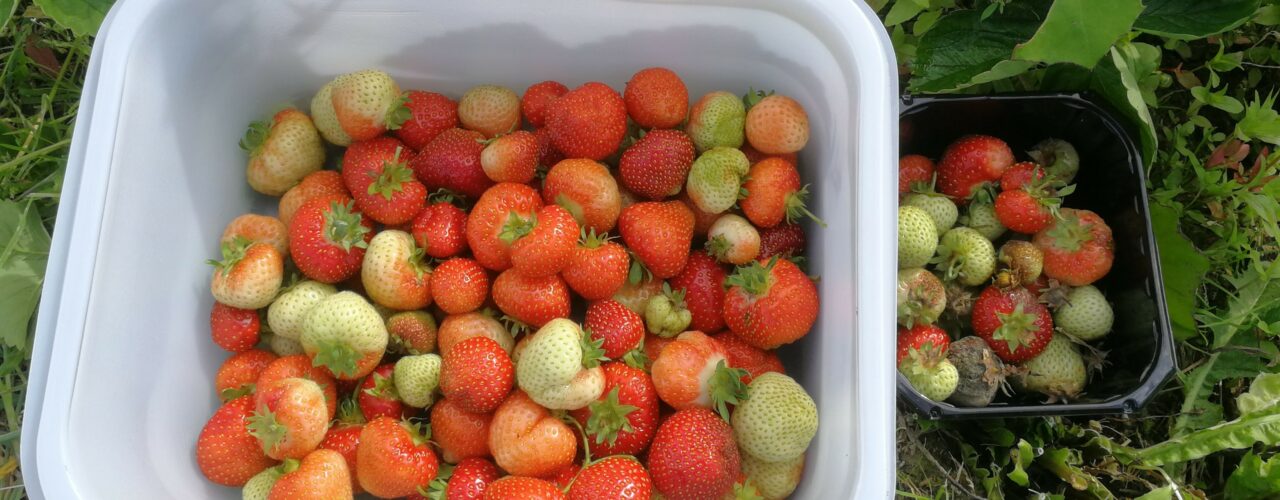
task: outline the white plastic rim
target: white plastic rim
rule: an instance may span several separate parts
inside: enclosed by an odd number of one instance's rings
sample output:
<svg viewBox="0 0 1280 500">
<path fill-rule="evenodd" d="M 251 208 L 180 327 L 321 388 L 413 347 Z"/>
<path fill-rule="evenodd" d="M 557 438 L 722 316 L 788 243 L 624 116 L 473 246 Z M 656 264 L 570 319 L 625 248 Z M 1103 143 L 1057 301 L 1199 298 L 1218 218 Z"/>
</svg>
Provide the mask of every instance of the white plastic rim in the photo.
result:
<svg viewBox="0 0 1280 500">
<path fill-rule="evenodd" d="M 659 65 L 672 68 L 687 82 L 692 98 L 712 90 L 774 89 L 797 99 L 810 113 L 812 137 L 799 162 L 814 195 L 810 205 L 829 223 L 828 229 L 809 228 L 810 273 L 820 274 L 821 315 L 811 335 L 781 351 L 788 369 L 817 400 L 822 425 L 807 455 L 805 477 L 793 498 L 891 498 L 894 490 L 894 287 L 897 126 L 896 64 L 887 35 L 871 10 L 859 0 L 592 0 L 433 2 L 405 0 L 276 1 L 120 0 L 98 34 L 77 120 L 37 326 L 23 432 L 22 469 L 31 498 L 238 498 L 240 492 L 204 481 L 194 462 L 194 438 L 218 404 L 211 387 L 216 368 L 226 356 L 208 340 L 207 258 L 214 256 L 223 224 L 246 210 L 271 213 L 276 202 L 251 193 L 243 181 L 243 153 L 235 146 L 247 123 L 286 103 L 305 107 L 312 92 L 335 74 L 374 66 L 388 71 L 406 88 L 425 88 L 457 97 L 471 84 L 498 83 L 520 91 L 534 82 L 553 78 L 571 86 L 600 80 L 619 90 L 636 69 Z"/>
</svg>

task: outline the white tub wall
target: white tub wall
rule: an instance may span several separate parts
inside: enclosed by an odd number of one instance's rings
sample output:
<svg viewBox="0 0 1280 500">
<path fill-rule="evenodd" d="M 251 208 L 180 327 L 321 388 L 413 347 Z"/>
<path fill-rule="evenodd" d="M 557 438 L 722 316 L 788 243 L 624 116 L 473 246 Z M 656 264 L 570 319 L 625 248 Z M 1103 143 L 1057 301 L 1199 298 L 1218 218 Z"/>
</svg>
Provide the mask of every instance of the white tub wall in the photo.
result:
<svg viewBox="0 0 1280 500">
<path fill-rule="evenodd" d="M 810 233 L 810 273 L 821 274 L 822 317 L 804 343 L 783 350 L 789 369 L 817 399 L 822 421 L 797 498 L 887 497 L 892 494 L 894 392 L 891 347 L 892 228 L 867 213 L 892 214 L 896 150 L 896 79 L 884 32 L 861 2 L 724 2 L 720 5 L 634 2 L 470 2 L 464 5 L 410 2 L 220 2 L 124 0 L 113 15 L 133 29 L 107 38 L 108 56 L 123 62 L 118 117 L 93 127 L 118 134 L 98 133 L 83 166 L 85 179 L 109 169 L 100 234 L 90 206 L 68 262 L 93 267 L 90 281 L 81 277 L 70 289 L 91 288 L 85 318 L 66 310 L 58 328 L 36 459 L 48 498 L 235 497 L 239 492 L 205 482 L 194 465 L 194 437 L 218 403 L 211 391 L 213 374 L 226 355 L 207 339 L 208 268 L 199 263 L 214 255 L 223 224 L 249 207 L 272 214 L 275 200 L 252 194 L 243 181 L 243 153 L 235 146 L 247 123 L 286 101 L 305 107 L 315 89 L 337 73 L 375 66 L 393 73 L 405 88 L 427 88 L 458 97 L 470 84 L 501 83 L 519 91 L 538 80 L 555 79 L 572 86 L 594 79 L 619 89 L 638 68 L 663 64 L 683 76 L 694 98 L 709 90 L 776 89 L 799 100 L 809 111 L 813 135 L 801 161 L 804 178 L 813 185 L 815 209 L 832 227 Z M 862 226 L 854 228 L 855 202 Z M 552 12 L 575 11 L 573 19 Z M 872 292 L 856 294 L 854 283 Z"/>
</svg>

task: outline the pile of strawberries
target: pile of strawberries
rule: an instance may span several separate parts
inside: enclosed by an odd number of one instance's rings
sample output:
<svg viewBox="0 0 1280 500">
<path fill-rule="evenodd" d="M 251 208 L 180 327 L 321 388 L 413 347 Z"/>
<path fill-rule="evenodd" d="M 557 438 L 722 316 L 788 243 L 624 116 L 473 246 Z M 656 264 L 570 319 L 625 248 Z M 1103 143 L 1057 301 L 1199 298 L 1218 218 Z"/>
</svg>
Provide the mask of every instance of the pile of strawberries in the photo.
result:
<svg viewBox="0 0 1280 500">
<path fill-rule="evenodd" d="M 1104 294 L 1092 284 L 1109 273 L 1115 257 L 1111 228 L 1093 211 L 1063 207 L 1063 198 L 1076 190 L 1073 181 L 1080 167 L 1078 151 L 1068 142 L 1048 138 L 1028 152 L 1033 161 L 1017 162 L 1006 142 L 988 135 L 964 136 L 950 145 L 937 163 L 920 155 L 903 156 L 899 161 L 898 262 L 898 369 L 924 397 L 971 408 L 990 405 L 1008 378 L 1016 389 L 1048 395 L 1050 401 L 1068 401 L 1083 394 L 1089 367 L 1099 367 L 1102 353 L 1088 344 L 1109 334 L 1115 315 Z M 966 208 L 965 217 L 960 217 L 958 205 Z M 975 336 L 960 338 L 968 330 Z"/>
<path fill-rule="evenodd" d="M 751 91 L 743 98 L 724 91 L 705 94 L 691 108 L 683 80 L 666 68 L 648 68 L 633 75 L 622 94 L 595 81 L 572 89 L 553 81 L 536 83 L 521 96 L 502 86 L 478 85 L 456 100 L 431 91 L 403 91 L 384 71 L 368 70 L 341 75 L 317 91 L 308 114 L 290 107 L 249 128 L 240 146 L 248 152 L 247 180 L 255 191 L 279 198 L 278 216 L 245 214 L 227 225 L 211 282 L 213 342 L 233 353 L 216 373 L 215 388 L 224 403 L 207 422 L 196 443 L 197 464 L 209 481 L 243 489 L 244 498 L 340 499 L 364 492 L 380 498 L 646 498 L 659 494 L 668 499 L 784 498 L 796 488 L 818 422 L 815 402 L 785 371 L 773 349 L 805 337 L 817 318 L 819 301 L 814 281 L 798 266 L 806 240 L 797 218 L 809 216 L 795 158 L 810 136 L 803 107 L 786 96 Z"/>
</svg>

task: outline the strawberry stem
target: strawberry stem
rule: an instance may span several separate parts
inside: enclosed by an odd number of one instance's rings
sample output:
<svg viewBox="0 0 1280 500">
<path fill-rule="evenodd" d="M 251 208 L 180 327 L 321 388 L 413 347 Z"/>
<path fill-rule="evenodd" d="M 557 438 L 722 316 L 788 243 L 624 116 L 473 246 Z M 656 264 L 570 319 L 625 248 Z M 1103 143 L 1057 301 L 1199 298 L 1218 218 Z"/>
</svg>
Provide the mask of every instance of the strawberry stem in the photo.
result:
<svg viewBox="0 0 1280 500">
<path fill-rule="evenodd" d="M 362 215 L 354 210 L 354 201 L 349 201 L 345 203 L 335 201 L 330 204 L 329 210 L 324 213 L 324 236 L 329 243 L 342 249 L 349 253 L 352 247 L 367 248 L 365 237 L 371 230 L 362 223 Z"/>
<path fill-rule="evenodd" d="M 1031 343 L 1031 333 L 1035 332 L 1038 328 L 1035 323 L 1037 319 L 1035 315 L 1024 312 L 1022 304 L 1017 304 L 1011 313 L 995 313 L 1001 324 L 993 334 L 993 338 L 1007 343 L 1010 353 L 1015 353 L 1018 349 Z"/>
<path fill-rule="evenodd" d="M 312 362 L 314 366 L 323 366 L 336 375 L 350 376 L 356 374 L 357 363 L 360 358 L 359 353 L 349 345 L 337 340 L 323 340 L 317 343 L 317 349 Z"/>
<path fill-rule="evenodd" d="M 367 193 L 371 195 L 380 195 L 389 202 L 393 197 L 395 192 L 403 192 L 403 185 L 414 178 L 414 174 L 400 158 L 402 147 L 397 147 L 392 159 L 384 163 L 381 173 L 370 172 L 376 179 L 368 186 Z"/>
<path fill-rule="evenodd" d="M 395 103 L 390 107 L 384 117 L 387 130 L 398 130 L 407 121 L 412 117 L 412 113 L 407 104 L 409 99 L 407 94 L 399 97 Z"/>
<path fill-rule="evenodd" d="M 514 211 L 510 211 L 507 220 L 502 228 L 499 237 L 504 243 L 510 244 L 527 235 L 532 231 L 536 224 L 536 214 L 531 214 L 527 220 Z"/>
<path fill-rule="evenodd" d="M 619 434 L 623 432 L 629 433 L 635 431 L 627 417 L 631 413 L 639 409 L 634 406 L 619 403 L 619 387 L 614 387 L 607 394 L 605 398 L 592 402 L 589 406 L 590 415 L 586 422 L 585 431 L 588 435 L 593 435 L 597 445 L 607 442 L 610 447 L 615 444 Z"/>
<path fill-rule="evenodd" d="M 241 261 L 245 256 L 247 250 L 254 242 L 242 236 L 236 236 L 232 240 L 223 242 L 220 247 L 222 259 L 221 261 L 211 259 L 205 262 L 215 267 L 221 273 L 225 275 L 231 271 L 237 263 Z"/>
<path fill-rule="evenodd" d="M 584 368 L 590 369 L 598 366 L 604 361 L 610 360 L 605 356 L 605 352 L 602 348 L 604 338 L 597 339 L 593 339 L 589 330 L 584 329 L 580 341 L 582 352 L 582 364 Z"/>
<path fill-rule="evenodd" d="M 268 138 L 272 123 L 264 120 L 251 122 L 239 143 L 239 147 L 253 157 L 257 156 Z"/>
<path fill-rule="evenodd" d="M 788 194 L 785 198 L 785 218 L 787 223 L 793 223 L 802 216 L 808 217 L 824 228 L 828 227 L 826 223 L 806 208 L 806 201 L 809 194 L 808 185 L 804 185 L 798 190 Z"/>
<path fill-rule="evenodd" d="M 248 432 L 261 442 L 264 453 L 270 455 L 272 450 L 282 442 L 288 435 L 288 428 L 278 421 L 277 417 L 264 405 L 252 413 L 248 418 L 247 426 Z"/>
<path fill-rule="evenodd" d="M 716 368 L 708 383 L 708 389 L 713 403 L 717 411 L 726 421 L 730 420 L 728 404 L 737 405 L 748 398 L 747 385 L 741 379 L 749 374 L 746 370 L 739 368 L 732 368 L 728 367 L 725 360 L 721 359 L 717 364 Z"/>
</svg>

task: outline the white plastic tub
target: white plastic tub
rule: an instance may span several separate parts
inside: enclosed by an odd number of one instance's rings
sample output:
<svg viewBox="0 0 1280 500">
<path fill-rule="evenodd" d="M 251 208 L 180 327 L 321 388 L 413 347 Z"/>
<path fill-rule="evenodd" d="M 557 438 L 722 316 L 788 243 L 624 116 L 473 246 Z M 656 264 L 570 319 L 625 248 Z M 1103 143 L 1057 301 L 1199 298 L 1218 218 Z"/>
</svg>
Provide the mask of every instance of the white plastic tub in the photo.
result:
<svg viewBox="0 0 1280 500">
<path fill-rule="evenodd" d="M 810 271 L 821 275 L 822 316 L 810 336 L 784 351 L 785 364 L 817 400 L 821 422 L 796 499 L 881 498 L 892 496 L 894 476 L 894 211 L 896 199 L 896 69 L 887 36 L 861 0 L 523 1 L 424 2 L 407 0 L 283 1 L 121 0 L 100 32 L 81 104 L 40 312 L 23 435 L 22 468 L 33 498 L 238 498 L 239 492 L 204 481 L 193 460 L 194 439 L 217 403 L 210 385 L 224 355 L 207 337 L 209 259 L 225 222 L 250 208 L 270 213 L 275 202 L 253 194 L 243 180 L 244 155 L 236 145 L 248 122 L 287 102 L 305 106 L 314 91 L 336 74 L 372 66 L 390 71 L 405 88 L 428 88 L 455 96 L 476 83 L 498 83 L 520 90 L 534 82 L 553 78 L 571 86 L 597 79 L 620 89 L 634 70 L 660 64 L 680 73 L 694 97 L 711 90 L 775 89 L 799 100 L 809 112 L 813 134 L 800 165 L 814 192 L 814 208 L 831 226 L 810 232 Z"/>
</svg>

